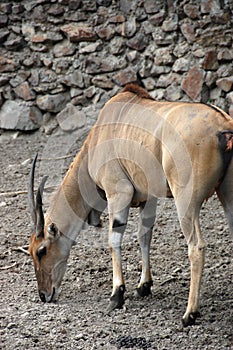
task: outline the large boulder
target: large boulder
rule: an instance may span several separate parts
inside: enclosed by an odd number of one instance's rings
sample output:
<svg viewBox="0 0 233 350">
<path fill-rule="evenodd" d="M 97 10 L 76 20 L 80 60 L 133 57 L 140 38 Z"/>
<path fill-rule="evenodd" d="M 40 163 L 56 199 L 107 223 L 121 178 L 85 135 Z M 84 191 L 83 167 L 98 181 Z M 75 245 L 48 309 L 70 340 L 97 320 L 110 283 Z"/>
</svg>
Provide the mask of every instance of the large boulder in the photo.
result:
<svg viewBox="0 0 233 350">
<path fill-rule="evenodd" d="M 38 96 L 36 100 L 37 106 L 42 110 L 51 112 L 56 113 L 61 111 L 65 106 L 70 99 L 70 97 L 69 93 L 60 93 L 58 94 L 53 94 L 55 95 L 50 94 L 42 95 L 43 96 Z"/>
<path fill-rule="evenodd" d="M 85 125 L 86 121 L 86 116 L 84 112 L 75 106 L 70 103 L 68 105 L 56 116 L 59 125 L 63 131 L 73 131 L 77 129 L 81 128 Z"/>
<path fill-rule="evenodd" d="M 0 110 L 0 128 L 4 129 L 13 130 L 31 131 L 37 129 L 41 126 L 43 119 L 41 111 L 35 106 L 28 105 L 28 104 L 19 100 L 7 100 L 2 106 Z"/>
</svg>

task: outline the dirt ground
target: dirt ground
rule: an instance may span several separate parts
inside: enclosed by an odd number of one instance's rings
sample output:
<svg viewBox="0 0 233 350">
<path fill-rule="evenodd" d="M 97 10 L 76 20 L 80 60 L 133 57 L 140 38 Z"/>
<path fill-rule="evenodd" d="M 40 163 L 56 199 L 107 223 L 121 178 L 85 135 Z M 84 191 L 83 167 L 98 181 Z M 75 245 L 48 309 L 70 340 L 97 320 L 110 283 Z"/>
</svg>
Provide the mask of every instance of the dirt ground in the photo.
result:
<svg viewBox="0 0 233 350">
<path fill-rule="evenodd" d="M 221 206 L 215 196 L 204 204 L 201 215 L 202 228 L 208 245 L 201 294 L 201 316 L 194 327 L 182 328 L 181 319 L 186 307 L 189 284 L 189 264 L 187 256 L 187 247 L 180 230 L 173 200 L 161 200 L 158 209 L 157 221 L 154 231 L 151 253 L 151 260 L 154 284 L 152 298 L 139 299 L 134 293 L 140 276 L 141 258 L 136 238 L 137 222 L 137 209 L 131 211 L 123 246 L 123 263 L 126 281 L 126 301 L 124 309 L 114 311 L 109 315 L 105 313 L 111 292 L 112 269 L 111 260 L 107 245 L 107 215 L 104 213 L 104 229 L 88 228 L 79 235 L 77 245 L 73 248 L 58 303 L 44 304 L 39 300 L 32 262 L 27 252 L 31 227 L 26 194 L 30 162 L 37 151 L 42 159 L 37 168 L 36 184 L 45 173 L 49 175 L 49 186 L 58 185 L 72 158 L 68 156 L 79 148 L 83 140 L 78 133 L 70 135 L 59 132 L 49 137 L 40 132 L 29 134 L 21 134 L 5 132 L 0 135 L 0 166 L 1 170 L 0 185 L 0 348 L 10 350 L 41 349 L 116 349 L 123 345 L 121 337 L 144 338 L 145 345 L 136 344 L 134 348 L 171 349 L 185 350 L 190 349 L 233 349 L 233 288 L 232 241 Z M 21 191 L 24 193 L 4 195 L 3 192 L 13 192 Z M 48 191 L 44 203 L 48 205 L 50 194 Z M 66 155 L 66 159 L 50 159 Z"/>
</svg>

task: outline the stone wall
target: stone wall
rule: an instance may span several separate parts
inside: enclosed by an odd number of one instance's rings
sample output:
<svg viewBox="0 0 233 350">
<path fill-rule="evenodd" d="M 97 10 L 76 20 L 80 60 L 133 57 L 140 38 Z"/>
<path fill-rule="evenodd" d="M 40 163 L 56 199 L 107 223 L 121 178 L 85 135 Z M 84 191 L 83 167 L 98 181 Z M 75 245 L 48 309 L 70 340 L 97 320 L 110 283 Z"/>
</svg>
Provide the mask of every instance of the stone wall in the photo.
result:
<svg viewBox="0 0 233 350">
<path fill-rule="evenodd" d="M 92 125 L 98 109 L 113 95 L 127 83 L 137 82 L 149 90 L 152 96 L 159 100 L 168 100 L 201 101 L 215 104 L 222 108 L 233 116 L 233 94 L 232 90 L 233 80 L 233 0 L 225 0 L 178 1 L 172 0 L 36 0 L 10 1 L 2 0 L 0 6 L 0 128 L 4 129 L 34 130 L 42 125 L 48 134 L 59 124 L 62 129 L 69 131 L 83 126 L 86 120 Z"/>
</svg>

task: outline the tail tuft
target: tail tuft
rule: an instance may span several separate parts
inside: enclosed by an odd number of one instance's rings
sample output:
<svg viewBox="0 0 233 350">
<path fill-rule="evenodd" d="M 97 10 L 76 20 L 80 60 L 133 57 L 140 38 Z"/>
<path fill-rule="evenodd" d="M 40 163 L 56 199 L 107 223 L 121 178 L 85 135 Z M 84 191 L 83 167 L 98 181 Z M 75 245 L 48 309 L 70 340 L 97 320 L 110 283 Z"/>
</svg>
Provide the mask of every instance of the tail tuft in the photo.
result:
<svg viewBox="0 0 233 350">
<path fill-rule="evenodd" d="M 218 133 L 219 144 L 220 148 L 223 152 L 230 152 L 233 148 L 233 131 L 229 130 L 225 130 Z"/>
<path fill-rule="evenodd" d="M 219 147 L 221 151 L 222 158 L 223 164 L 223 169 L 221 182 L 222 182 L 224 178 L 228 168 L 232 159 L 233 153 L 233 131 L 231 130 L 225 130 L 223 131 L 222 131 L 217 134 L 219 142 Z"/>
</svg>

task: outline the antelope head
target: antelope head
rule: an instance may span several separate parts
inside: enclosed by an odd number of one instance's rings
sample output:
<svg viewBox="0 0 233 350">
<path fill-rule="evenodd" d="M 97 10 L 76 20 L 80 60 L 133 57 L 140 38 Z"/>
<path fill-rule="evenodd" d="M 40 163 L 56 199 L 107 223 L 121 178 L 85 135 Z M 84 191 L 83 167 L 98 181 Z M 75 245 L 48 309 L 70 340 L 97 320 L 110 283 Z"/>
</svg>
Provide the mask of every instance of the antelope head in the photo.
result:
<svg viewBox="0 0 233 350">
<path fill-rule="evenodd" d="M 34 176 L 37 154 L 33 161 L 30 174 L 28 195 L 30 211 L 34 227 L 34 232 L 31 237 L 29 249 L 34 265 L 40 299 L 44 302 L 48 302 L 55 301 L 57 298 L 59 290 L 66 268 L 70 249 L 68 239 L 61 233 L 59 231 L 55 223 L 51 222 L 49 218 L 44 218 L 42 199 L 45 183 L 48 176 L 44 176 L 36 193 L 36 197 L 34 197 Z"/>
</svg>

